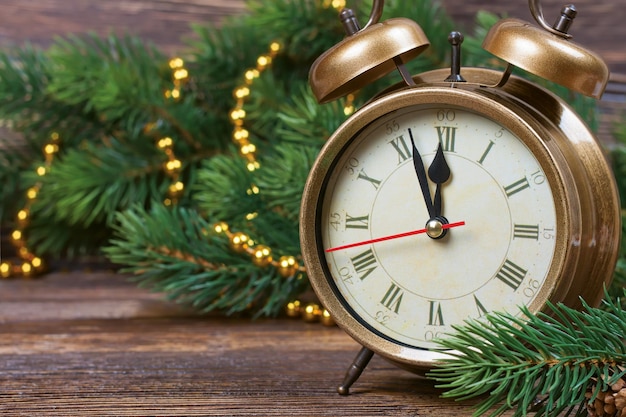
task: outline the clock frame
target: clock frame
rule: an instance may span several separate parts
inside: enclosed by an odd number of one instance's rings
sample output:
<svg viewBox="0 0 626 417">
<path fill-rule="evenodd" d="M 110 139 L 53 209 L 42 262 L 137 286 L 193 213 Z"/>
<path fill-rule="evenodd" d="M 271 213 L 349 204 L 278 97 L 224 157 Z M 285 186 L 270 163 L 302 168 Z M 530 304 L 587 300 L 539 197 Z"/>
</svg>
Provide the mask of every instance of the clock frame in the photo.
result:
<svg viewBox="0 0 626 417">
<path fill-rule="evenodd" d="M 339 394 L 347 394 L 375 352 L 405 369 L 423 373 L 447 354 L 436 349 L 399 342 L 379 328 L 373 328 L 350 305 L 340 291 L 328 266 L 322 236 L 322 206 L 327 194 L 327 184 L 341 157 L 363 131 L 387 115 L 417 106 L 463 109 L 477 114 L 505 128 L 524 144 L 539 164 L 549 184 L 555 209 L 556 237 L 551 264 L 535 298 L 526 305 L 531 312 L 543 311 L 549 301 L 580 309 L 583 300 L 592 305 L 599 303 L 612 279 L 621 237 L 621 217 L 619 197 L 611 169 L 603 149 L 585 123 L 565 101 L 546 89 L 523 78 L 511 75 L 515 66 L 589 96 L 599 99 L 608 81 L 608 70 L 601 58 L 570 41 L 571 36 L 567 33 L 576 14 L 575 6 L 569 5 L 562 9 L 561 16 L 553 26 L 547 26 L 538 0 L 528 0 L 531 11 L 542 30 L 515 19 L 505 19 L 494 26 L 483 41 L 483 48 L 509 63 L 505 71 L 477 68 L 461 68 L 460 61 L 462 35 L 453 31 L 449 38 L 452 49 L 450 70 L 439 69 L 411 76 L 404 65 L 428 47 L 429 42 L 419 26 L 408 19 L 399 18 L 377 23 L 382 12 L 383 0 L 374 0 L 372 13 L 366 26 L 361 30 L 352 11 L 346 8 L 339 14 L 348 37 L 319 57 L 311 68 L 309 80 L 314 94 L 321 104 L 353 92 L 398 68 L 403 82 L 384 90 L 346 120 L 331 136 L 312 167 L 303 192 L 300 220 L 300 231 L 302 255 L 312 287 L 339 326 L 363 346 L 338 389 Z M 429 206 L 431 196 L 424 196 Z"/>
<path fill-rule="evenodd" d="M 619 201 L 606 158 L 591 132 L 564 102 L 549 92 L 521 78 L 512 77 L 504 89 L 487 86 L 500 76 L 497 71 L 465 68 L 463 73 L 469 82 L 456 85 L 438 82 L 445 73 L 439 70 L 415 76 L 416 86 L 391 89 L 358 111 L 332 135 L 320 153 L 304 188 L 300 227 L 303 255 L 312 286 L 322 303 L 339 325 L 359 343 L 406 368 L 417 370 L 426 370 L 445 355 L 438 351 L 408 346 L 394 341 L 365 325 L 339 293 L 327 266 L 321 234 L 321 205 L 325 197 L 326 181 L 334 169 L 340 169 L 334 162 L 359 132 L 378 119 L 394 111 L 417 105 L 440 107 L 452 106 L 478 113 L 506 128 L 523 141 L 539 162 L 549 182 L 555 201 L 558 236 L 550 269 L 539 293 L 528 307 L 533 313 L 542 310 L 546 302 L 563 302 L 571 306 L 580 306 L 579 296 L 591 303 L 596 303 L 602 298 L 604 285 L 609 284 L 615 263 L 621 228 L 619 220 Z M 520 91 L 526 92 L 526 101 L 519 99 Z"/>
</svg>

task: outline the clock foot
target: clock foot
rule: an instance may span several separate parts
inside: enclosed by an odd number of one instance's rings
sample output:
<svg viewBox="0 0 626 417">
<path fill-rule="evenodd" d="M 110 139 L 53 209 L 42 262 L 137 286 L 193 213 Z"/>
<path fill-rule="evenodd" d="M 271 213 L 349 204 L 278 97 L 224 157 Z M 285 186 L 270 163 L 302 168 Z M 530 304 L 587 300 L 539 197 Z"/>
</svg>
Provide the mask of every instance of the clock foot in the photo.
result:
<svg viewBox="0 0 626 417">
<path fill-rule="evenodd" d="M 349 390 L 353 383 L 358 379 L 365 368 L 373 356 L 374 352 L 364 346 L 359 352 L 350 366 L 346 372 L 346 374 L 342 383 L 337 389 L 338 393 L 341 395 L 349 395 Z"/>
</svg>

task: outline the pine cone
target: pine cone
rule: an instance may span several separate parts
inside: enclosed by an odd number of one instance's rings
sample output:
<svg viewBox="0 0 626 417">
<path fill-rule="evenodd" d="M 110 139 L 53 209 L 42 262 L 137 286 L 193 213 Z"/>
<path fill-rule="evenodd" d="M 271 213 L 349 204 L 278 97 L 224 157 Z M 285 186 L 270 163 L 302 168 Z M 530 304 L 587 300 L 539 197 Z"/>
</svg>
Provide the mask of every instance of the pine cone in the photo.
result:
<svg viewBox="0 0 626 417">
<path fill-rule="evenodd" d="M 607 391 L 599 393 L 593 403 L 588 403 L 587 405 L 588 417 L 626 417 L 626 381 L 620 379 L 614 384 Z M 586 398 L 590 400 L 592 393 L 589 389 L 586 394 Z"/>
</svg>

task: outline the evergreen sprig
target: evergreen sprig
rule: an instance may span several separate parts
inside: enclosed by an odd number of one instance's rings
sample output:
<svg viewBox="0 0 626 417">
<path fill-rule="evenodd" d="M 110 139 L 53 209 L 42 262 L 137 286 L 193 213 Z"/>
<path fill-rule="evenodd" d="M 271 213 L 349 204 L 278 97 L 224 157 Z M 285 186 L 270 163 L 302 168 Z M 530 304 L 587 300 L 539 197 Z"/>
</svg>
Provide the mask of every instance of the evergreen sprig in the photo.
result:
<svg viewBox="0 0 626 417">
<path fill-rule="evenodd" d="M 102 227 L 111 221 L 116 211 L 125 209 L 136 203 L 140 202 L 145 205 L 150 201 L 160 199 L 167 194 L 167 183 L 160 172 L 165 157 L 153 146 L 146 148 L 143 153 L 128 152 L 133 148 L 113 138 L 108 138 L 106 146 L 87 142 L 81 149 L 69 149 L 50 169 L 48 174 L 40 179 L 44 190 L 33 206 L 34 216 L 53 208 L 51 221 L 62 221 L 68 224 L 89 226 L 95 223 L 100 223 Z"/>
<path fill-rule="evenodd" d="M 227 314 L 253 312 L 257 315 L 275 315 L 307 285 L 300 273 L 288 278 L 280 277 L 274 268 L 258 268 L 250 262 L 249 256 L 232 250 L 226 237 L 215 232 L 212 225 L 193 210 L 180 207 L 167 207 L 155 204 L 149 212 L 138 206 L 117 214 L 112 245 L 104 250 L 114 262 L 127 266 L 123 271 L 134 275 L 141 285 L 155 291 L 166 293 L 169 298 L 204 313 L 215 311 Z M 166 225 L 178 225 L 174 228 L 162 227 Z"/>
<path fill-rule="evenodd" d="M 498 416 L 513 408 L 515 417 L 530 414 L 547 417 L 587 415 L 584 407 L 626 374 L 626 347 L 623 342 L 626 335 L 626 313 L 617 302 L 606 300 L 601 308 L 594 308 L 584 303 L 581 311 L 559 304 L 548 304 L 548 311 L 533 314 L 525 308 L 521 308 L 522 317 L 506 313 L 492 312 L 480 320 L 468 321 L 462 325 L 454 327 L 454 332 L 437 341 L 445 349 L 449 349 L 449 358 L 442 361 L 429 375 L 445 390 L 444 397 L 460 399 L 483 397 L 474 414 Z"/>
<path fill-rule="evenodd" d="M 152 45 L 137 38 L 128 36 L 123 37 L 111 36 L 103 38 L 93 35 L 85 37 L 73 36 L 58 39 L 47 52 L 50 62 L 50 81 L 47 86 L 47 91 L 59 101 L 71 105 L 80 105 L 85 113 L 95 112 L 104 123 L 115 124 L 124 118 L 130 126 L 144 123 L 152 116 L 143 114 L 156 103 L 162 100 L 163 85 L 170 80 L 171 75 L 164 56 Z"/>
</svg>

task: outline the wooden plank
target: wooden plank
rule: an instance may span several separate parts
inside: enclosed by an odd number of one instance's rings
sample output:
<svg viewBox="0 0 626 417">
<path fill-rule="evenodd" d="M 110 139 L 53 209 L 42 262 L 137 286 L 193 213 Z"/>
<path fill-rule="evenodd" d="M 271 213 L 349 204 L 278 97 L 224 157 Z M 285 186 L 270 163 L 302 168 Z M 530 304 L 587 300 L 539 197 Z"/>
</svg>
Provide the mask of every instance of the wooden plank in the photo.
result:
<svg viewBox="0 0 626 417">
<path fill-rule="evenodd" d="M 4 0 L 0 13 L 0 45 L 28 41 L 47 47 L 55 36 L 92 31 L 101 35 L 111 32 L 134 34 L 154 42 L 169 54 L 181 53 L 184 38 L 192 37 L 191 24 L 218 24 L 225 17 L 240 13 L 245 9 L 245 0 L 110 0 L 104 1 L 84 0 Z M 621 23 L 626 20 L 626 9 L 621 0 L 607 0 L 600 2 L 589 0 L 577 0 L 575 4 L 579 12 L 571 31 L 575 36 L 575 41 L 599 53 L 608 63 L 613 72 L 626 74 L 626 48 L 622 45 L 626 36 L 626 26 Z M 530 14 L 527 1 L 455 0 L 440 0 L 443 6 L 459 25 L 459 30 L 471 30 L 476 12 L 483 10 L 502 15 L 520 18 L 534 23 Z M 566 2 L 562 0 L 541 0 L 547 22 L 553 22 Z"/>
<path fill-rule="evenodd" d="M 439 398 L 440 393 L 430 380 L 400 369 L 376 356 L 347 397 L 337 395 L 336 388 L 360 347 L 339 329 L 287 318 L 255 320 L 243 318 L 197 317 L 128 282 L 126 277 L 111 272 L 85 273 L 71 272 L 50 274 L 39 279 L 20 279 L 0 281 L 0 395 L 0 414 L 15 416 L 49 415 L 62 416 L 105 415 L 128 416 L 162 415 L 365 416 L 455 416 L 471 414 L 472 403 L 457 403 Z M 134 309 L 127 308 L 134 299 Z"/>
<path fill-rule="evenodd" d="M 4 0 L 0 12 L 0 45 L 14 44 L 28 41 L 44 47 L 50 45 L 54 37 L 91 32 L 103 35 L 111 33 L 136 35 L 154 42 L 167 53 L 179 53 L 184 39 L 193 35 L 190 27 L 191 23 L 218 24 L 225 17 L 241 12 L 244 7 L 244 0 L 109 0 L 105 1 L 85 0 Z"/>
<path fill-rule="evenodd" d="M 469 406 L 440 400 L 431 383 L 376 358 L 355 386 L 350 396 L 341 397 L 334 390 L 358 347 L 339 330 L 285 320 L 266 320 L 255 322 L 240 320 L 184 320 L 154 319 L 150 320 L 94 321 L 63 321 L 51 327 L 49 322 L 31 322 L 3 326 L 1 330 L 0 357 L 4 365 L 0 374 L 0 410 L 12 415 L 31 415 L 39 413 L 53 413 L 57 416 L 98 415 L 287 415 L 348 416 L 469 415 Z"/>
<path fill-rule="evenodd" d="M 150 293 L 140 289 L 126 276 L 109 271 L 91 272 L 86 273 L 76 270 L 71 272 L 54 272 L 38 278 L 0 280 L 0 323 L 12 323 L 39 320 L 91 319 L 92 318 L 106 319 L 189 316 L 191 312 L 180 306 L 164 301 L 162 294 Z"/>
</svg>

